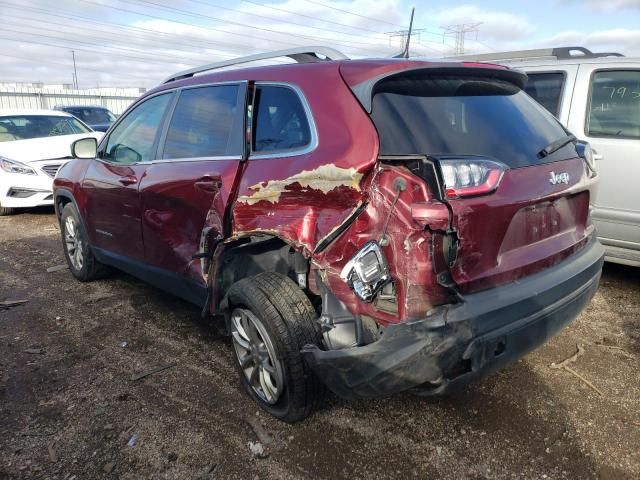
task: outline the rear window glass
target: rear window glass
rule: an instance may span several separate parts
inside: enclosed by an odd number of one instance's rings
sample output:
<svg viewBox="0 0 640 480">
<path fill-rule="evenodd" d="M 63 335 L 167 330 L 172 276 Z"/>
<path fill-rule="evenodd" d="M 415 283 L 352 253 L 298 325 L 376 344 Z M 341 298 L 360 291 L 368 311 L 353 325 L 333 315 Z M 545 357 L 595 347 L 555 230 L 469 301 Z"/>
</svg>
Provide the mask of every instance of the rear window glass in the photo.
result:
<svg viewBox="0 0 640 480">
<path fill-rule="evenodd" d="M 528 80 L 524 91 L 533 98 L 551 113 L 556 116 L 559 114 L 560 99 L 564 82 L 564 73 L 560 72 L 554 72 L 550 73 L 528 73 Z"/>
<path fill-rule="evenodd" d="M 213 156 L 238 155 L 242 152 L 242 137 L 239 131 L 234 131 L 234 125 L 242 118 L 241 111 L 238 107 L 238 84 L 187 89 L 182 91 L 171 120 L 167 134 L 163 155 L 164 159 L 195 158 Z"/>
<path fill-rule="evenodd" d="M 289 150 L 302 148 L 310 144 L 311 136 L 309 124 L 301 100 L 293 89 L 282 86 L 259 86 L 256 90 L 254 102 L 255 115 L 253 119 L 253 152 L 266 153 L 273 151 Z"/>
<path fill-rule="evenodd" d="M 591 95 L 587 120 L 587 135 L 599 137 L 640 138 L 640 71 L 600 71 L 593 74 L 591 89 Z"/>
<path fill-rule="evenodd" d="M 371 115 L 380 136 L 380 155 L 474 155 L 492 158 L 514 168 L 576 156 L 575 146 L 570 144 L 541 160 L 537 154 L 552 142 L 566 136 L 566 132 L 554 117 L 516 86 L 502 80 L 468 76 L 428 75 L 420 74 L 405 74 L 386 80 L 377 85 L 374 90 Z"/>
</svg>

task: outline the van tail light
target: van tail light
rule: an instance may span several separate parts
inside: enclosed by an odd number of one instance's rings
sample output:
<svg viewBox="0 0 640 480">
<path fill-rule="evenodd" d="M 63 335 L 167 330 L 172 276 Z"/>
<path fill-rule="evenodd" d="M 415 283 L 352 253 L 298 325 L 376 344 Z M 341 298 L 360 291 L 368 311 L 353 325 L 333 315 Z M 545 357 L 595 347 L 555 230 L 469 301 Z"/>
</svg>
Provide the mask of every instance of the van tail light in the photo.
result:
<svg viewBox="0 0 640 480">
<path fill-rule="evenodd" d="M 491 160 L 480 158 L 471 157 L 462 159 L 440 159 L 440 166 L 443 178 L 445 190 L 445 194 L 447 198 L 459 198 L 484 195 L 494 192 L 497 188 L 507 167 L 501 163 Z"/>
</svg>

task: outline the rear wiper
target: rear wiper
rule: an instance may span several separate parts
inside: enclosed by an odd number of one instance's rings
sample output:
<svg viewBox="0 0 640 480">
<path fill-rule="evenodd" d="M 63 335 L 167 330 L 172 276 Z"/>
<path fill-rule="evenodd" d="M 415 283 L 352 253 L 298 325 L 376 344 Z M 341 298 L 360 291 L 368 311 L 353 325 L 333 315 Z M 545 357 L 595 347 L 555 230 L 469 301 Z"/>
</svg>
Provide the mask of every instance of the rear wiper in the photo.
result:
<svg viewBox="0 0 640 480">
<path fill-rule="evenodd" d="M 554 141 L 544 148 L 537 154 L 539 158 L 544 158 L 550 155 L 564 147 L 570 143 L 576 142 L 577 140 L 575 136 L 571 134 Z"/>
</svg>

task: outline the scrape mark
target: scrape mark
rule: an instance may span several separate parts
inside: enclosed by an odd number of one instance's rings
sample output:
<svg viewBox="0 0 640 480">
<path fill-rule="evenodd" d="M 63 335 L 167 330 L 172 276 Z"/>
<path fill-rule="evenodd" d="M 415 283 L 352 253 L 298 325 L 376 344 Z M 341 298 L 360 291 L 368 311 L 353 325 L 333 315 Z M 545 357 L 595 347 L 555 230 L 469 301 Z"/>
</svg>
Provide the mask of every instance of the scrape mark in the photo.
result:
<svg viewBox="0 0 640 480">
<path fill-rule="evenodd" d="M 363 175 L 354 168 L 345 169 L 328 163 L 313 170 L 304 170 L 284 180 L 273 180 L 267 181 L 265 186 L 263 183 L 248 187 L 255 192 L 249 196 L 244 195 L 238 197 L 238 201 L 252 205 L 260 201 L 265 200 L 276 204 L 280 199 L 281 194 L 288 190 L 291 185 L 297 183 L 303 188 L 307 188 L 321 191 L 325 194 L 339 187 L 348 187 L 360 191 L 360 182 Z"/>
</svg>

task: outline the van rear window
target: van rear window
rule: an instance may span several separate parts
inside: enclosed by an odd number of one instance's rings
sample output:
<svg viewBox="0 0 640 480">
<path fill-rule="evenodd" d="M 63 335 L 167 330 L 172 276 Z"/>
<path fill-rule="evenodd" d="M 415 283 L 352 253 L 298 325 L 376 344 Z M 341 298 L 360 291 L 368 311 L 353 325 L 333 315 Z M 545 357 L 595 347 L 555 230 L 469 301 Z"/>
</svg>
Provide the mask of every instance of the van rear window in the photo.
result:
<svg viewBox="0 0 640 480">
<path fill-rule="evenodd" d="M 374 88 L 371 117 L 379 133 L 381 155 L 474 155 L 492 158 L 514 168 L 555 161 L 577 156 L 573 143 L 540 160 L 537 153 L 552 142 L 565 136 L 566 132 L 553 116 L 515 85 L 499 79 L 468 76 L 431 75 L 406 73 L 399 77 L 392 77 L 381 82 Z"/>
</svg>

